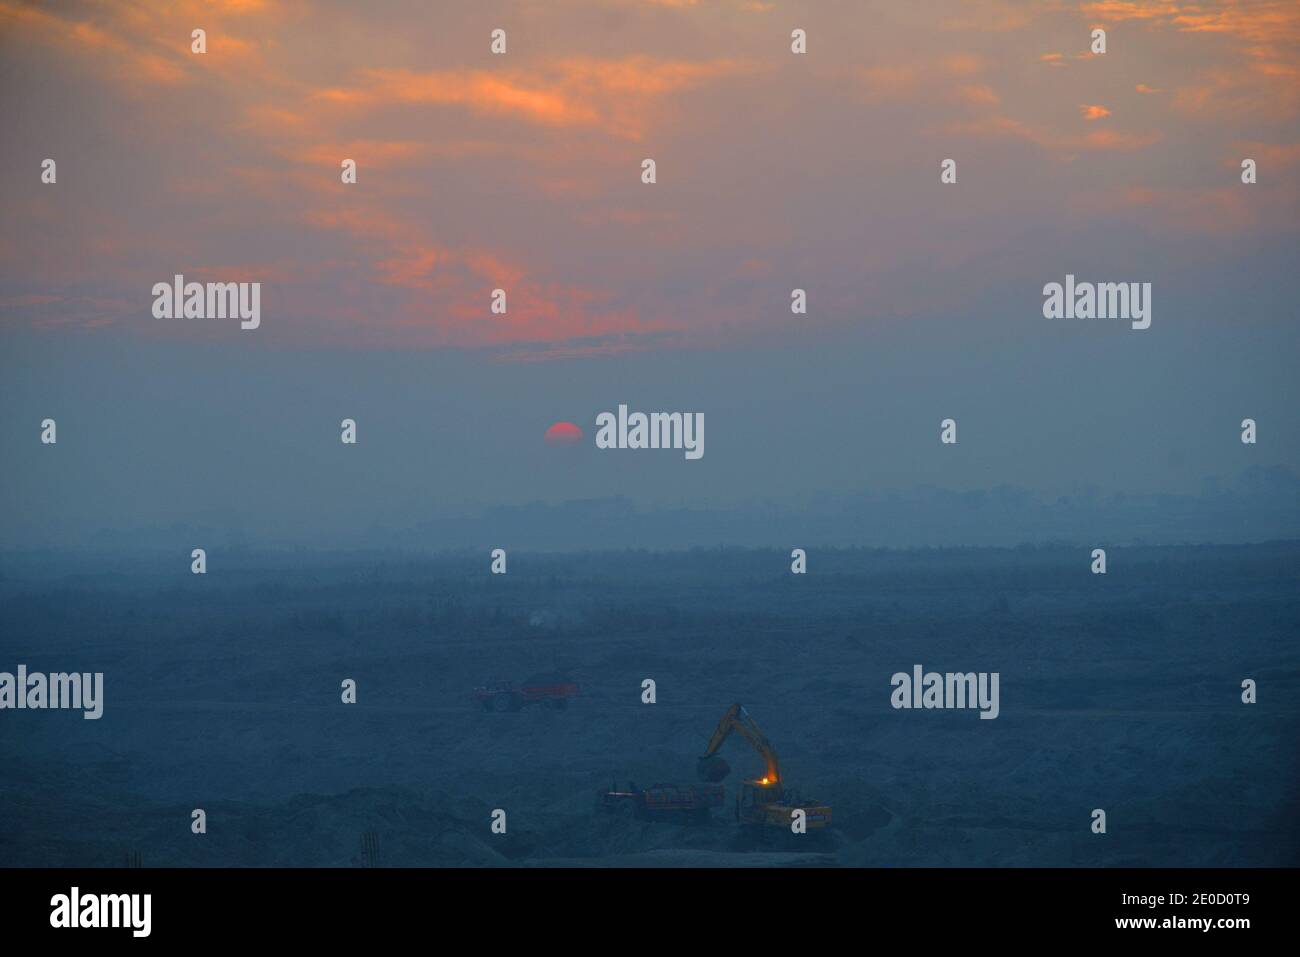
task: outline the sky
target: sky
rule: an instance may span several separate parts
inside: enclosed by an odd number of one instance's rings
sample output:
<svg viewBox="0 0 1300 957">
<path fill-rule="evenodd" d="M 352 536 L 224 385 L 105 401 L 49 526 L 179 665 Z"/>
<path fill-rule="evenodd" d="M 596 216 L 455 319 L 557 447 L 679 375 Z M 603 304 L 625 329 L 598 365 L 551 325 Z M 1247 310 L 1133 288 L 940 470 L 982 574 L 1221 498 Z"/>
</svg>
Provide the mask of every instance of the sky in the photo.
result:
<svg viewBox="0 0 1300 957">
<path fill-rule="evenodd" d="M 1255 466 L 1300 471 L 1295 382 L 1300 141 L 1300 5 L 1286 2 L 714 2 L 607 0 L 496 3 L 0 2 L 0 440 L 6 449 L 0 546 L 82 542 L 95 531 L 212 521 L 293 538 L 414 522 L 434 511 L 621 496 L 647 508 L 774 502 L 793 509 L 819 497 L 885 489 L 1022 487 L 1053 496 L 1081 488 L 1184 495 Z M 618 408 L 705 413 L 706 455 L 594 448 L 595 416 Z M 1152 325 L 1043 319 L 1043 286 L 1069 274 L 1091 281 L 1152 283 Z M 152 287 L 179 273 L 194 281 L 262 283 L 262 324 L 154 317 Z M 541 436 L 554 421 L 575 421 L 588 439 L 572 449 L 546 448 Z M 338 442 L 343 417 L 358 421 L 357 446 Z M 940 420 L 958 421 L 958 444 L 939 444 Z M 1259 443 L 1240 443 L 1242 418 L 1258 420 Z M 44 418 L 58 421 L 57 446 L 38 442 Z M 807 290 L 808 315 L 790 314 L 793 288 Z M 1241 183 L 1241 159 L 1257 161 L 1258 183 Z M 806 30 L 807 54 L 791 53 L 793 29 Z M 490 311 L 495 288 L 507 290 L 507 314 Z M 957 183 L 941 183 L 940 163 L 956 160 Z M 1106 30 L 1106 54 L 1091 53 L 1093 29 Z M 206 53 L 191 52 L 192 30 L 206 30 Z M 506 53 L 491 53 L 492 30 L 506 31 Z M 341 182 L 342 160 L 356 160 L 356 183 Z M 56 183 L 41 182 L 44 159 L 56 159 Z M 642 183 L 643 159 L 655 159 L 656 183 Z"/>
</svg>

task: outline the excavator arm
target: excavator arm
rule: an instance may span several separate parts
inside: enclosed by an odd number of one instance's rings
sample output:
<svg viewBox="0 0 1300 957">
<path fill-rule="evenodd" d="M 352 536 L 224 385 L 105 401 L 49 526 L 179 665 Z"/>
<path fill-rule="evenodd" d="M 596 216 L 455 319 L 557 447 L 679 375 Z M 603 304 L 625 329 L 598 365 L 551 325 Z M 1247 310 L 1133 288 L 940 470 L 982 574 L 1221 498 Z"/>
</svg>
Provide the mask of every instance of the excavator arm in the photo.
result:
<svg viewBox="0 0 1300 957">
<path fill-rule="evenodd" d="M 732 705 L 723 715 L 711 737 L 705 752 L 698 760 L 697 769 L 700 777 L 706 780 L 717 781 L 726 776 L 730 769 L 717 753 L 734 730 L 749 743 L 766 763 L 766 773 L 760 783 L 764 785 L 774 785 L 781 780 L 779 762 L 775 750 L 750 714 L 738 703 Z"/>
</svg>

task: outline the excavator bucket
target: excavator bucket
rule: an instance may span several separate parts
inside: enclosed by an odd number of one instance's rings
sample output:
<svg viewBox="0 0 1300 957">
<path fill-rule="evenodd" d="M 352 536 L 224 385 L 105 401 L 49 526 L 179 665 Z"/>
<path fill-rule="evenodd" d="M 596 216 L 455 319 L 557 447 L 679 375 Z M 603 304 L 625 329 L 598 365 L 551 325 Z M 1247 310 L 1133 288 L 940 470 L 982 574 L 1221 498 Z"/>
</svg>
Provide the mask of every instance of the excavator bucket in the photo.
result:
<svg viewBox="0 0 1300 957">
<path fill-rule="evenodd" d="M 731 770 L 729 764 L 719 755 L 715 754 L 710 756 L 699 758 L 697 764 L 697 774 L 701 780 L 709 782 L 720 782 L 728 776 Z"/>
</svg>

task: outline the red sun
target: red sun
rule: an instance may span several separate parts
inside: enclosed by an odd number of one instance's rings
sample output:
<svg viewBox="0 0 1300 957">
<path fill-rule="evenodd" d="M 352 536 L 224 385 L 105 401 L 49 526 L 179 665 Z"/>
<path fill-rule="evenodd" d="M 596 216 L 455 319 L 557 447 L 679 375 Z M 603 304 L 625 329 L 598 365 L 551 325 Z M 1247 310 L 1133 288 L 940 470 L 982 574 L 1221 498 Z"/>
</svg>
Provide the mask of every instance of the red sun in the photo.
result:
<svg viewBox="0 0 1300 957">
<path fill-rule="evenodd" d="M 554 424 L 548 428 L 545 434 L 545 443 L 550 446 L 566 446 L 579 444 L 583 437 L 583 432 L 578 426 L 570 422 L 561 421 Z"/>
</svg>

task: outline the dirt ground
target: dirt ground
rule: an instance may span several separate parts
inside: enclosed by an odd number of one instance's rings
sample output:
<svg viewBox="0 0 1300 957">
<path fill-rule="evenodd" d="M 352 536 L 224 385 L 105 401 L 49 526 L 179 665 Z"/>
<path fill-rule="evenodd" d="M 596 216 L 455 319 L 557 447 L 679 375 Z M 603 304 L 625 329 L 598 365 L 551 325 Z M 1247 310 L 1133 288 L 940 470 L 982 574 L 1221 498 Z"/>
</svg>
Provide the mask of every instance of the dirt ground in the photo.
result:
<svg viewBox="0 0 1300 957">
<path fill-rule="evenodd" d="M 1090 575 L 1086 548 L 815 552 L 808 576 L 789 575 L 788 550 L 512 555 L 509 575 L 488 576 L 482 556 L 246 556 L 238 571 L 197 579 L 150 557 L 95 571 L 80 565 L 6 563 L 0 587 L 0 670 L 104 671 L 106 709 L 98 722 L 56 711 L 0 713 L 0 864 L 118 866 L 136 855 L 145 866 L 670 866 L 1275 865 L 1300 863 L 1298 732 L 1300 728 L 1299 545 L 1112 549 L 1107 576 Z M 756 848 L 742 840 L 730 808 L 738 779 L 762 767 L 739 739 L 726 744 L 728 801 L 707 827 L 645 822 L 595 811 L 596 792 L 614 783 L 693 782 L 695 761 L 724 708 L 742 701 L 779 750 L 788 784 L 833 807 L 835 827 L 819 841 Z M 919 663 L 928 670 L 999 672 L 1001 703 L 996 721 L 969 710 L 894 710 L 890 677 Z M 470 698 L 476 684 L 554 669 L 570 672 L 583 689 L 570 709 L 488 713 Z M 207 834 L 191 834 L 191 809 L 207 811 Z M 1241 703 L 1242 679 L 1258 682 L 1258 704 Z M 340 682 L 357 681 L 357 704 L 340 702 Z M 1090 832 L 1094 808 L 1107 811 L 1107 834 Z M 493 809 L 507 812 L 506 835 L 489 831 Z M 641 703 L 643 679 L 656 681 L 657 703 Z"/>
</svg>

